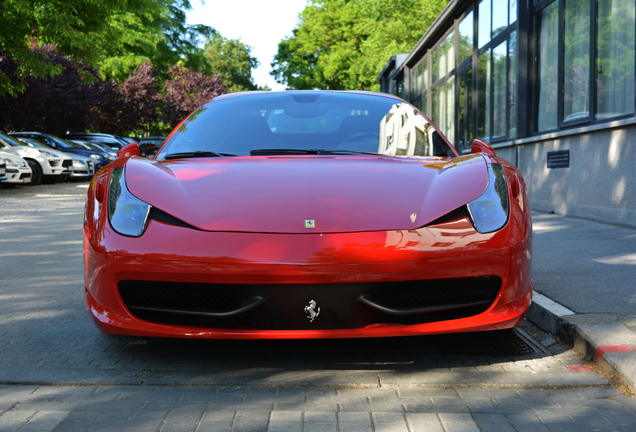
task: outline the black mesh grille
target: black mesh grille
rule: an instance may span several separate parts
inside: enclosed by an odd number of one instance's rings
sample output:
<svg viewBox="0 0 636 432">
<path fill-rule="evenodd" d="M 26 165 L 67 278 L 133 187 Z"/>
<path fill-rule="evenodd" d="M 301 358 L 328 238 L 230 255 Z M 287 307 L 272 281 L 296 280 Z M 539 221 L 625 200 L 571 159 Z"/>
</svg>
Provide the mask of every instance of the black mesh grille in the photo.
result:
<svg viewBox="0 0 636 432">
<path fill-rule="evenodd" d="M 62 162 L 62 166 L 64 167 L 68 167 L 73 165 L 73 161 L 69 159 L 70 160 L 63 160 Z"/>
<path fill-rule="evenodd" d="M 437 307 L 441 308 L 480 303 L 492 303 L 497 295 L 501 285 L 501 280 L 497 277 L 483 277 L 481 278 L 469 278 L 443 279 L 407 282 L 393 282 L 383 283 L 371 288 L 369 298 L 373 302 L 390 309 L 405 310 Z"/>
<path fill-rule="evenodd" d="M 220 290 L 207 284 L 190 284 L 163 282 L 123 281 L 119 284 L 120 293 L 127 307 L 132 308 L 138 307 L 171 310 L 193 311 L 218 313 L 231 311 L 242 306 L 240 298 L 224 290 Z"/>
<path fill-rule="evenodd" d="M 414 324 L 448 320 L 476 315 L 488 309 L 497 296 L 501 287 L 501 279 L 495 276 L 462 278 L 370 283 L 340 284 L 212 284 L 141 281 L 126 280 L 119 283 L 119 290 L 124 303 L 133 314 L 142 319 L 153 322 L 188 325 L 200 327 L 245 327 L 261 329 L 320 329 L 359 328 L 376 323 Z M 311 300 L 315 300 L 321 309 L 320 316 L 311 324 L 304 309 Z M 235 316 L 218 317 L 211 314 L 232 313 L 250 304 L 256 298 L 264 299 L 263 304 Z M 387 313 L 383 308 L 397 313 Z"/>
</svg>

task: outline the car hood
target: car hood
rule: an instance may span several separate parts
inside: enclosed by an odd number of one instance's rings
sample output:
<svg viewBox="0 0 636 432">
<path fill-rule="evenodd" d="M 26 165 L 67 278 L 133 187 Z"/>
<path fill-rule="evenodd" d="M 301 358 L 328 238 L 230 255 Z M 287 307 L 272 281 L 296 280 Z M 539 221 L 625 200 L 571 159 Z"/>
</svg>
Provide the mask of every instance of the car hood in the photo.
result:
<svg viewBox="0 0 636 432">
<path fill-rule="evenodd" d="M 50 148 L 28 147 L 24 146 L 22 147 L 12 147 L 15 149 L 19 149 L 20 152 L 25 152 L 26 156 L 31 157 L 35 157 L 39 156 L 48 159 L 52 157 L 42 153 L 37 149 L 40 149 L 52 155 L 56 158 L 65 159 L 70 159 L 73 157 L 61 151 L 54 149 Z"/>
<path fill-rule="evenodd" d="M 423 226 L 476 198 L 484 192 L 488 183 L 486 160 L 481 155 L 470 155 L 451 159 L 429 158 L 407 158 L 380 156 L 322 156 L 262 156 L 194 159 L 158 161 L 135 157 L 128 160 L 125 167 L 127 187 L 133 195 L 161 210 L 197 228 L 204 230 L 273 233 L 321 233 L 413 229 Z M 305 220 L 313 220 L 315 228 L 307 228 Z"/>
<path fill-rule="evenodd" d="M 6 151 L 2 150 L 1 152 L 0 150 L 0 158 L 2 159 L 6 159 L 11 160 L 17 163 L 21 162 L 25 162 L 23 158 L 21 157 Z"/>
</svg>

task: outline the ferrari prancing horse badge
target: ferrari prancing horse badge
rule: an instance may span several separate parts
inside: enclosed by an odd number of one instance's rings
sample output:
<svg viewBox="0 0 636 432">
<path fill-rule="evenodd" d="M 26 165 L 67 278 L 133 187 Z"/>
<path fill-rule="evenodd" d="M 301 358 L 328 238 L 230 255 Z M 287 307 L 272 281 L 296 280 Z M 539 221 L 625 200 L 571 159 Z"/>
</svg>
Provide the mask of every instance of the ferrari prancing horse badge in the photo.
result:
<svg viewBox="0 0 636 432">
<path fill-rule="evenodd" d="M 320 307 L 317 308 L 317 311 L 316 309 L 317 303 L 313 300 L 309 301 L 309 305 L 304 308 L 305 312 L 309 314 L 307 317 L 311 321 L 309 322 L 313 322 L 316 317 L 320 314 Z"/>
</svg>

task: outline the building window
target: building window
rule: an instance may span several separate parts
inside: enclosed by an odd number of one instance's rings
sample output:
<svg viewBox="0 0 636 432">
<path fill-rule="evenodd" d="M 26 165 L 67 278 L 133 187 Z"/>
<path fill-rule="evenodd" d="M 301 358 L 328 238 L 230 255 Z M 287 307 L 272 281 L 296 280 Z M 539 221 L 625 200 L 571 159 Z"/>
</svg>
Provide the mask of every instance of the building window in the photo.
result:
<svg viewBox="0 0 636 432">
<path fill-rule="evenodd" d="M 635 51 L 635 0 L 607 0 L 597 1 L 596 68 L 596 108 L 595 119 L 604 119 L 634 113 Z"/>
<path fill-rule="evenodd" d="M 538 13 L 536 17 L 535 50 L 535 60 L 534 64 L 535 78 L 535 107 L 536 131 L 542 131 L 551 130 L 557 128 L 558 66 L 558 41 L 559 37 L 558 4 L 556 0 Z"/>
<path fill-rule="evenodd" d="M 471 11 L 463 18 L 458 27 L 459 33 L 459 62 L 460 64 L 465 60 L 471 56 L 473 51 L 474 27 L 473 20 L 474 20 L 472 11 Z"/>
<path fill-rule="evenodd" d="M 493 95 L 492 99 L 493 103 L 493 140 L 506 137 L 507 123 L 506 125 L 507 102 L 506 94 L 507 88 L 507 41 L 505 41 L 493 49 L 492 59 L 493 65 Z"/>
<path fill-rule="evenodd" d="M 458 150 L 470 149 L 472 144 L 472 67 L 469 67 L 459 74 L 459 106 L 458 145 Z"/>
<path fill-rule="evenodd" d="M 491 37 L 491 0 L 481 0 L 479 4 L 478 13 L 478 48 L 482 48 L 484 46 L 490 41 Z"/>
<path fill-rule="evenodd" d="M 556 0 L 546 5 L 544 1 L 539 3 L 535 11 L 534 66 L 534 131 L 539 132 L 634 114 L 635 51 L 636 27 L 635 0 Z"/>
<path fill-rule="evenodd" d="M 563 122 L 574 121 L 585 119 L 589 119 L 589 97 L 590 87 L 589 83 L 590 69 L 590 0 L 564 0 L 564 16 L 563 77 L 562 81 L 563 95 Z"/>
<path fill-rule="evenodd" d="M 507 28 L 509 16 L 508 11 L 508 0 L 492 0 L 492 23 L 491 38 L 494 38 L 504 30 Z"/>
<path fill-rule="evenodd" d="M 478 58 L 478 69 L 477 73 L 478 79 L 478 88 L 477 131 L 477 136 L 481 139 L 489 140 L 491 135 L 490 130 L 491 95 L 491 50 L 487 48 Z"/>
<path fill-rule="evenodd" d="M 518 67 L 517 56 L 517 30 L 510 33 L 508 45 L 508 59 L 509 63 L 507 108 L 508 112 L 508 139 L 517 137 L 517 71 Z"/>
</svg>

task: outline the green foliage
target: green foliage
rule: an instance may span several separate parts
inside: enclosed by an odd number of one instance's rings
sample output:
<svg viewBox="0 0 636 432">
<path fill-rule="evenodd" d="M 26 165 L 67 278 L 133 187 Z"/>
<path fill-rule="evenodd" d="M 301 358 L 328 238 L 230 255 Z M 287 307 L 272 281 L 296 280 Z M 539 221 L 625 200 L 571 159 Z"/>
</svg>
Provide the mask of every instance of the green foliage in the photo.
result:
<svg viewBox="0 0 636 432">
<path fill-rule="evenodd" d="M 203 40 L 215 34 L 215 30 L 205 25 L 187 25 L 185 11 L 191 8 L 189 0 L 142 0 L 152 3 L 143 8 L 131 10 L 121 14 L 114 14 L 111 18 L 112 40 L 104 46 L 104 57 L 100 65 L 100 71 L 107 79 L 123 81 L 140 65 L 150 61 L 155 67 L 160 81 L 167 79 L 167 69 L 181 60 L 189 68 L 199 71 L 206 70 L 207 64 L 201 44 Z"/>
<path fill-rule="evenodd" d="M 302 89 L 318 88 L 380 90 L 375 78 L 388 59 L 396 53 L 409 52 L 446 5 L 448 0 L 311 0 L 299 17 L 299 23 L 292 36 L 281 41 L 272 66 L 272 74 L 278 82 L 291 88 Z"/>
<path fill-rule="evenodd" d="M 202 70 L 206 68 L 204 53 L 200 46 L 202 40 L 214 34 L 214 29 L 203 25 L 187 25 L 185 11 L 191 8 L 189 0 L 111 0 L 107 2 L 100 0 L 1 0 L 0 5 L 0 15 L 3 21 L 0 27 L 0 64 L 10 56 L 19 66 L 10 79 L 7 74 L 0 72 L 0 95 L 8 93 L 14 95 L 25 90 L 24 81 L 26 77 L 44 78 L 61 73 L 61 69 L 44 60 L 30 48 L 34 45 L 52 45 L 73 61 L 81 61 L 89 67 L 100 67 L 101 76 L 110 80 L 123 81 L 139 66 L 149 61 L 157 67 L 159 79 L 165 79 L 169 67 L 182 60 L 186 66 L 195 70 Z M 87 75 L 83 77 L 89 81 L 94 78 Z"/>
<path fill-rule="evenodd" d="M 28 77 L 42 78 L 61 73 L 61 68 L 46 61 L 29 48 L 34 44 L 54 44 L 71 58 L 81 59 L 90 65 L 95 64 L 101 57 L 100 47 L 108 24 L 108 17 L 113 10 L 119 9 L 126 5 L 127 0 L 117 0 L 110 2 L 107 8 L 101 0 L 86 0 L 70 4 L 64 0 L 3 0 L 0 4 L 0 14 L 2 21 L 0 28 L 0 64 L 10 55 L 16 62 L 18 66 L 12 81 L 5 73 L 0 72 L 0 96 L 7 93 L 14 94 L 24 90 L 24 79 Z"/>
<path fill-rule="evenodd" d="M 205 46 L 205 57 L 209 65 L 209 72 L 219 74 L 223 80 L 223 85 L 231 92 L 257 90 L 257 87 L 252 80 L 252 70 L 258 67 L 259 63 L 257 59 L 251 56 L 252 48 L 235 39 L 227 39 L 218 34 L 214 34 L 208 41 Z"/>
</svg>

